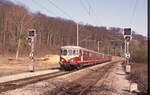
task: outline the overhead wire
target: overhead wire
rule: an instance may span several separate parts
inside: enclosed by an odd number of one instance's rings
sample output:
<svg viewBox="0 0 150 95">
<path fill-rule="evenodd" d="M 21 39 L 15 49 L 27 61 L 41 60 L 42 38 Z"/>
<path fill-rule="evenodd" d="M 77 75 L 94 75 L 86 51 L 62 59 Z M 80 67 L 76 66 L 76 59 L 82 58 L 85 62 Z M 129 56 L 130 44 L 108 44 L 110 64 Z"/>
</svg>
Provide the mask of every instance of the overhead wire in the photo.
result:
<svg viewBox="0 0 150 95">
<path fill-rule="evenodd" d="M 132 25 L 134 16 L 135 16 L 135 13 L 137 6 L 136 6 L 138 2 L 139 1 L 135 0 L 135 4 L 133 10 L 132 14 L 133 13 L 131 16 L 131 20 L 130 18 L 129 25 L 133 26 Z"/>
<path fill-rule="evenodd" d="M 89 7 L 89 10 L 90 8 L 93 14 L 94 17 L 95 15 L 95 19 L 98 19 L 99 20 L 101 25 L 102 25 L 102 23 L 99 18 L 96 14 L 92 6 L 88 0 L 85 0 Z"/>
<path fill-rule="evenodd" d="M 61 12 L 65 15 L 74 20 L 75 20 L 75 18 L 69 15 L 69 14 L 59 7 L 53 2 L 49 0 L 47 1 L 55 7 Z"/>
<path fill-rule="evenodd" d="M 48 12 L 53 14 L 55 15 L 57 14 L 43 6 L 34 0 L 31 0 L 32 2 L 44 9 Z"/>
<path fill-rule="evenodd" d="M 90 10 L 88 10 L 86 6 L 84 4 L 82 0 L 80 0 L 81 5 L 84 5 L 82 6 L 86 12 L 89 16 L 93 23 L 97 25 L 98 24 L 94 21 L 96 20 L 93 20 L 93 18 L 90 14 Z M 90 7 L 89 6 L 89 8 L 90 8 Z"/>
</svg>

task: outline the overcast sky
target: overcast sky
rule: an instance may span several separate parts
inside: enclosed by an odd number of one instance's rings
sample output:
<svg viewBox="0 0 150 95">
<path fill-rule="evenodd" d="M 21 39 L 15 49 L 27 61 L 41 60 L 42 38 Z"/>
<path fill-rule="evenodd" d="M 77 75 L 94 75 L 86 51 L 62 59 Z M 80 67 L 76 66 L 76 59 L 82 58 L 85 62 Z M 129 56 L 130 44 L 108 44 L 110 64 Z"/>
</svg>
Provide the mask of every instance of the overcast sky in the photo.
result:
<svg viewBox="0 0 150 95">
<path fill-rule="evenodd" d="M 147 0 L 8 0 L 15 3 L 24 5 L 25 6 L 32 12 L 40 12 L 47 15 L 47 16 L 54 17 L 59 17 L 63 18 L 70 19 L 78 23 L 86 24 L 90 24 L 96 26 L 104 26 L 108 28 L 111 27 L 118 27 L 122 28 L 127 27 L 131 27 L 133 31 L 134 31 L 139 34 L 141 34 L 145 36 L 147 36 L 147 12 Z"/>
</svg>

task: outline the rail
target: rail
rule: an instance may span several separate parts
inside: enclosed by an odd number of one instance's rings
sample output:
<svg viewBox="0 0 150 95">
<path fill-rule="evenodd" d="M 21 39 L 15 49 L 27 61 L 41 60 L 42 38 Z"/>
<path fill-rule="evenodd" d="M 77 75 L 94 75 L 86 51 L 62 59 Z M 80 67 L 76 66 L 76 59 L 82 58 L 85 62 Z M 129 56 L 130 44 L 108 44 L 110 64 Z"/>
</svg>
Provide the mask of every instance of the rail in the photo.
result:
<svg viewBox="0 0 150 95">
<path fill-rule="evenodd" d="M 51 90 L 48 95 L 82 95 L 84 94 L 93 86 L 104 76 L 113 65 L 114 64 L 118 62 L 121 62 L 119 61 L 114 61 L 116 62 L 111 62 L 111 64 L 108 64 L 102 67 L 95 69 L 97 70 L 92 71 L 89 73 L 85 75 L 74 81 L 64 85 L 60 87 L 55 88 L 52 92 Z M 100 77 L 97 77 L 98 76 Z"/>
<path fill-rule="evenodd" d="M 11 90 L 25 86 L 29 84 L 31 84 L 41 81 L 45 80 L 59 76 L 61 76 L 72 72 L 57 71 L 59 72 L 55 72 L 47 74 L 36 76 L 22 79 L 10 81 L 8 82 L 0 83 L 0 93 L 5 92 L 9 90 Z"/>
</svg>

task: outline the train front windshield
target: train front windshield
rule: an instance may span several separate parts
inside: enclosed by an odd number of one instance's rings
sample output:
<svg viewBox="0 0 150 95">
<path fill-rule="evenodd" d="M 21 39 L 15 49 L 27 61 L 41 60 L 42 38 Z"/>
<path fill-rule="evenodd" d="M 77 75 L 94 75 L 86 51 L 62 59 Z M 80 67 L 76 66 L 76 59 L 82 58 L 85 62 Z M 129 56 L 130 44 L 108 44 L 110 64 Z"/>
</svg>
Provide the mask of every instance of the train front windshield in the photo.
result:
<svg viewBox="0 0 150 95">
<path fill-rule="evenodd" d="M 69 56 L 78 55 L 78 50 L 74 49 L 62 49 L 61 51 L 61 55 L 65 55 L 64 56 L 68 55 Z"/>
<path fill-rule="evenodd" d="M 61 55 L 67 55 L 67 50 L 61 50 Z"/>
</svg>

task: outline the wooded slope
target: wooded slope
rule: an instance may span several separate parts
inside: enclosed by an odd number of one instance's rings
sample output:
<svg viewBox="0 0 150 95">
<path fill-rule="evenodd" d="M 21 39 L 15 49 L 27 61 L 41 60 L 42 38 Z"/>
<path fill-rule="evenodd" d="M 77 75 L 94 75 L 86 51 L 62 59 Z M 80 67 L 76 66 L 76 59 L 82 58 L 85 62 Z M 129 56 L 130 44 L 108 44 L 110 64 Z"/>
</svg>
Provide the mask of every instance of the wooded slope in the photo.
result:
<svg viewBox="0 0 150 95">
<path fill-rule="evenodd" d="M 59 54 L 59 49 L 61 46 L 68 45 L 76 45 L 77 43 L 76 39 L 77 33 L 76 34 L 77 28 L 77 23 L 71 20 L 60 18 L 58 18 L 50 17 L 40 13 L 32 13 L 27 10 L 28 9 L 21 5 L 16 5 L 10 2 L 6 2 L 5 0 L 0 0 L 0 54 L 3 55 L 12 54 L 16 54 L 17 50 L 18 50 L 20 56 L 24 55 L 28 55 L 30 51 L 30 47 L 27 42 L 26 38 L 28 37 L 28 30 L 31 29 L 36 29 L 37 34 L 35 45 L 35 55 L 42 56 L 40 55 L 45 55 L 49 53 Z M 120 33 L 120 28 L 116 27 L 106 28 L 107 27 L 94 26 L 86 24 L 86 25 L 79 24 L 79 45 L 82 47 L 88 48 L 97 51 L 98 41 L 100 41 L 100 52 L 106 53 L 108 54 L 109 53 L 113 55 L 121 55 L 122 52 L 123 54 L 123 47 L 124 49 L 123 42 L 123 37 L 121 31 Z M 135 34 L 134 32 L 133 36 L 134 40 L 133 39 L 130 45 L 132 44 L 131 49 L 132 55 L 134 59 L 139 57 L 135 54 L 138 50 L 139 51 L 138 53 L 144 52 L 144 55 L 147 49 L 147 42 L 146 38 L 141 35 Z M 141 48 L 143 48 L 142 50 L 141 52 Z"/>
</svg>

